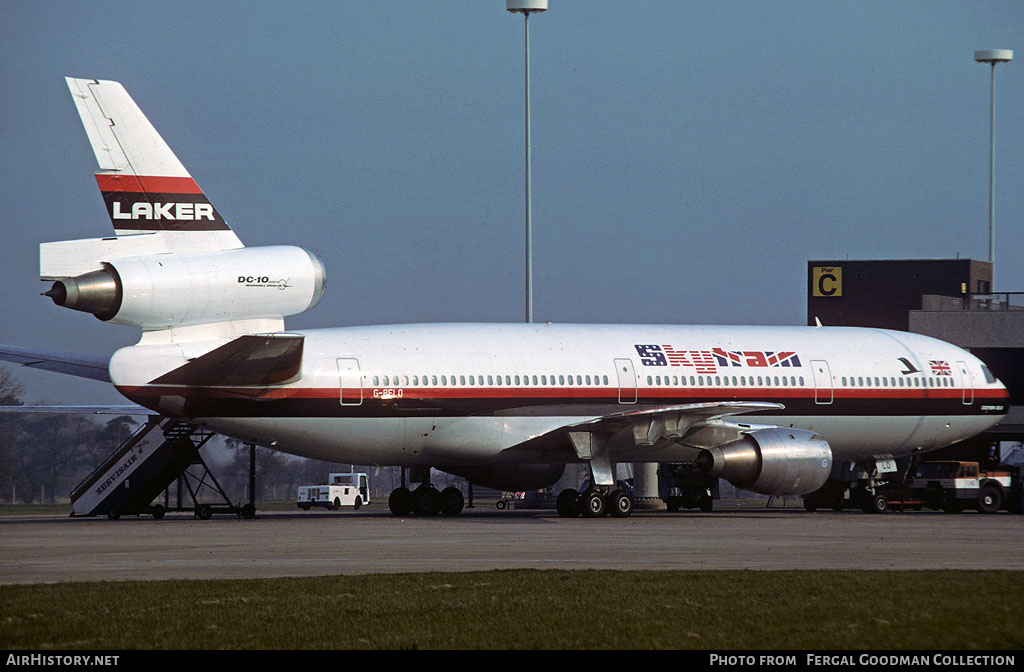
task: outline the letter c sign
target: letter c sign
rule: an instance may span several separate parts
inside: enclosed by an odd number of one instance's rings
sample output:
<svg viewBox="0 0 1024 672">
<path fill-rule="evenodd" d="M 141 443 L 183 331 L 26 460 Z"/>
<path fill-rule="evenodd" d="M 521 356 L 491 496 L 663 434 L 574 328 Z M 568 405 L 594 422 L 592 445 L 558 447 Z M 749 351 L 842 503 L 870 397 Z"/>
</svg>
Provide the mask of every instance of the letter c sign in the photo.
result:
<svg viewBox="0 0 1024 672">
<path fill-rule="evenodd" d="M 812 267 L 812 297 L 838 297 L 842 296 L 842 271 L 841 267 Z"/>
</svg>

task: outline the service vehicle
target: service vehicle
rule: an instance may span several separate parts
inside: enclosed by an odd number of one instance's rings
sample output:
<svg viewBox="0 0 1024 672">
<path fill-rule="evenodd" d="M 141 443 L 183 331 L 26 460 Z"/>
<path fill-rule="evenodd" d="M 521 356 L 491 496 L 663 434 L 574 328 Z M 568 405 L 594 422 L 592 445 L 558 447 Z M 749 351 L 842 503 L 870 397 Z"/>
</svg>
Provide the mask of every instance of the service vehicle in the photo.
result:
<svg viewBox="0 0 1024 672">
<path fill-rule="evenodd" d="M 1003 508 L 1009 503 L 1008 494 L 1013 491 L 1013 479 L 1009 470 L 982 470 L 978 462 L 964 461 L 935 461 L 919 463 L 910 487 L 928 507 L 956 514 L 966 508 L 975 508 L 982 513 L 994 513 Z"/>
<path fill-rule="evenodd" d="M 337 510 L 344 506 L 352 506 L 357 511 L 361 506 L 370 504 L 368 477 L 367 473 L 331 473 L 327 484 L 311 485 L 298 487 L 297 506 L 306 511 L 314 507 L 323 507 L 332 510 Z"/>
</svg>

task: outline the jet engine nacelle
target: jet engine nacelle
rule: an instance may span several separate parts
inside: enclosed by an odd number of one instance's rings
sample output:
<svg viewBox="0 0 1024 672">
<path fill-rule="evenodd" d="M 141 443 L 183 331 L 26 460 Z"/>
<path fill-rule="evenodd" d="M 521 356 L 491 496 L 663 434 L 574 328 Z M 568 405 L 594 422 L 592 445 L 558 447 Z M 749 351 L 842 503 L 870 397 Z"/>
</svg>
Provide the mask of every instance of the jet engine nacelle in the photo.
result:
<svg viewBox="0 0 1024 672">
<path fill-rule="evenodd" d="M 832 468 L 832 452 L 828 443 L 813 432 L 795 429 L 769 428 L 754 431 L 737 441 L 702 451 L 695 462 L 702 470 L 725 479 L 737 487 L 768 495 L 802 495 L 816 490 L 826 483 Z"/>
<path fill-rule="evenodd" d="M 301 313 L 316 305 L 324 292 L 326 280 L 323 265 L 314 254 L 294 246 L 266 246 L 220 251 L 164 254 L 116 258 L 102 262 L 102 268 L 74 277 L 57 280 L 45 295 L 50 296 L 57 305 L 94 314 L 98 319 L 152 330 L 245 319 L 282 317 Z"/>
<path fill-rule="evenodd" d="M 507 491 L 539 490 L 555 483 L 561 478 L 565 468 L 564 464 L 504 464 L 502 465 L 489 465 L 454 467 L 439 467 L 442 471 L 468 479 L 472 483 L 480 486 Z"/>
</svg>

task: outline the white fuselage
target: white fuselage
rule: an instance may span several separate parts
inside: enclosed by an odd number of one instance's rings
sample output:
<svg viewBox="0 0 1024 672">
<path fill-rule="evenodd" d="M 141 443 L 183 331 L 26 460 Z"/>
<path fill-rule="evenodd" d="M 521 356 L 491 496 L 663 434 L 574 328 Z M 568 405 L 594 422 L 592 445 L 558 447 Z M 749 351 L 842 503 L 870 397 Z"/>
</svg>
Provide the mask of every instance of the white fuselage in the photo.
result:
<svg viewBox="0 0 1024 672">
<path fill-rule="evenodd" d="M 778 402 L 785 409 L 733 417 L 738 422 L 810 429 L 827 440 L 837 460 L 869 459 L 937 448 L 975 435 L 994 425 L 1006 411 L 1006 390 L 973 355 L 955 346 L 920 335 L 876 329 L 846 328 L 505 324 L 426 324 L 356 327 L 300 331 L 305 340 L 300 377 L 286 384 L 268 387 L 204 388 L 148 384 L 188 358 L 178 346 L 134 346 L 120 350 L 111 361 L 111 378 L 126 397 L 162 412 L 187 416 L 224 434 L 295 454 L 338 462 L 385 465 L 434 465 L 573 461 L 569 451 L 519 453 L 514 447 L 559 428 L 629 410 L 721 401 Z M 691 459 L 696 452 L 683 440 L 613 451 L 615 460 L 636 462 Z"/>
</svg>

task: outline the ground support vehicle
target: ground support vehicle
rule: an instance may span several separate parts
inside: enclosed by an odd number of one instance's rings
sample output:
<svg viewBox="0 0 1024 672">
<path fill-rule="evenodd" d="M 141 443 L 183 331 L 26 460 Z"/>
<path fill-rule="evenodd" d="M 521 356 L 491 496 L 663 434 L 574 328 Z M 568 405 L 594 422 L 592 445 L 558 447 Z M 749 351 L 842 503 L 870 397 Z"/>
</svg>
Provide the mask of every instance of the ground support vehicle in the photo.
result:
<svg viewBox="0 0 1024 672">
<path fill-rule="evenodd" d="M 935 461 L 918 464 L 909 487 L 925 505 L 933 509 L 941 509 L 949 513 L 958 513 L 967 508 L 974 508 L 982 513 L 993 513 L 1005 508 L 1015 499 L 1019 508 L 1019 491 L 1020 487 L 1019 469 L 1001 468 L 990 470 L 982 469 L 978 462 L 964 461 Z M 1018 477 L 1014 483 L 1014 472 Z"/>
<path fill-rule="evenodd" d="M 666 503 L 667 511 L 676 512 L 684 508 L 698 508 L 703 512 L 712 512 L 714 500 L 719 499 L 719 479 L 700 470 L 694 463 L 663 463 L 658 466 L 659 497 Z"/>
<path fill-rule="evenodd" d="M 298 487 L 297 500 L 297 506 L 305 511 L 309 510 L 313 507 L 322 507 L 331 510 L 337 510 L 344 506 L 352 506 L 356 511 L 362 506 L 370 503 L 367 473 L 334 473 L 329 476 L 329 483 Z"/>
</svg>

